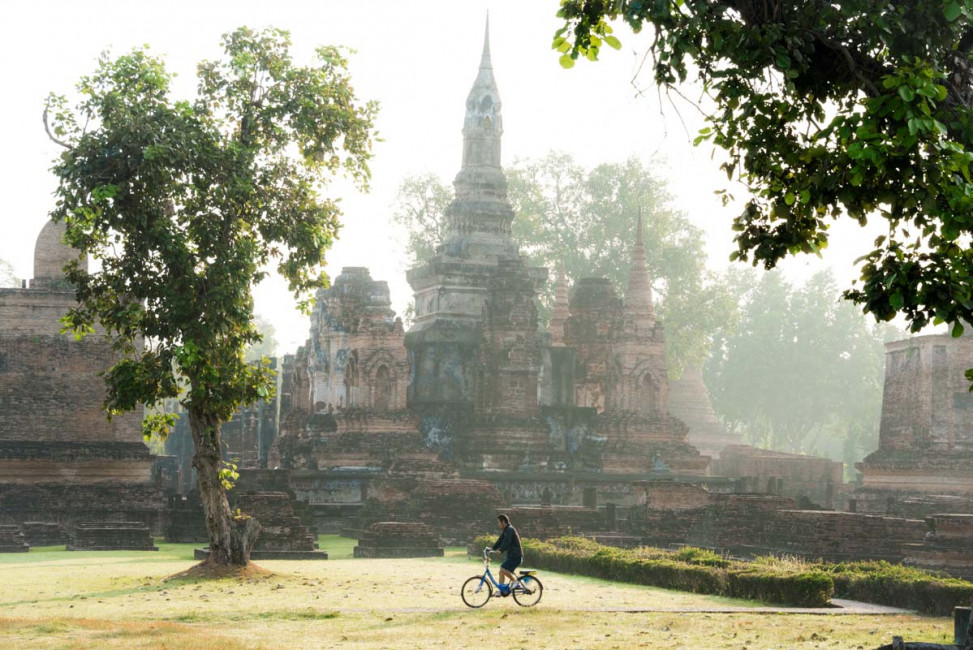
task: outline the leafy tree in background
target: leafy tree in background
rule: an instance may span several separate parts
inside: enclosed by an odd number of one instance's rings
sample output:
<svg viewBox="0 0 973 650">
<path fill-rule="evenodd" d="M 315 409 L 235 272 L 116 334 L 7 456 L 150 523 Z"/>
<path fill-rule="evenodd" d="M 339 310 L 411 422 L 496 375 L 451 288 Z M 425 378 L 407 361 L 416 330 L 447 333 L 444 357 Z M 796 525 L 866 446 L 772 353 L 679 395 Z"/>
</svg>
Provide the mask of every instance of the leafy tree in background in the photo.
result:
<svg viewBox="0 0 973 650">
<path fill-rule="evenodd" d="M 710 141 L 728 154 L 723 169 L 747 188 L 752 196 L 734 224 L 738 249 L 733 256 L 772 268 L 787 254 L 817 252 L 828 243 L 828 222 L 846 215 L 862 224 L 869 218 L 881 217 L 889 231 L 863 253 L 861 283 L 844 294 L 881 321 L 902 313 L 914 333 L 929 323 L 951 322 L 954 336 L 962 335 L 961 320 L 973 323 L 973 247 L 973 185 L 970 168 L 973 157 L 973 0 L 910 0 L 902 2 L 798 2 L 783 0 L 618 0 L 562 0 L 559 15 L 566 20 L 553 42 L 567 68 L 578 58 L 597 59 L 602 46 L 621 47 L 608 22 L 620 18 L 637 31 L 647 27 L 654 33 L 650 45 L 656 84 L 669 89 L 694 75 L 708 98 L 703 105 L 709 124 L 696 141 Z"/>
<path fill-rule="evenodd" d="M 740 322 L 733 328 L 718 333 L 704 374 L 716 411 L 729 428 L 744 433 L 750 442 L 763 447 L 788 451 L 823 454 L 845 461 L 848 466 L 876 447 L 882 395 L 885 342 L 900 333 L 890 325 L 869 326 L 867 320 L 852 304 L 838 299 L 839 292 L 830 270 L 813 275 L 802 288 L 789 285 L 779 273 L 732 272 L 730 286 L 742 299 Z"/>
<path fill-rule="evenodd" d="M 165 399 L 178 397 L 187 412 L 195 446 L 194 458 L 210 541 L 209 564 L 247 564 L 257 526 L 252 519 L 232 517 L 226 497 L 228 471 L 221 461 L 221 426 L 239 407 L 271 394 L 274 385 L 272 373 L 264 364 L 247 365 L 243 352 L 261 339 L 253 318 L 252 288 L 272 261 L 305 307 L 313 289 L 325 286 L 324 255 L 339 228 L 337 203 L 319 194 L 322 181 L 341 170 L 366 188 L 376 106 L 356 99 L 341 52 L 333 47 L 319 48 L 315 65 L 300 68 L 290 61 L 288 33 L 273 28 L 258 33 L 243 27 L 223 37 L 224 57 L 198 65 L 198 97 L 192 101 L 174 100 L 170 94 L 171 75 L 160 60 L 141 48 L 114 59 L 103 54 L 94 73 L 78 82 L 79 103 L 72 108 L 65 97 L 51 96 L 44 118 L 52 139 L 66 147 L 52 168 L 60 180 L 52 219 L 67 223 L 66 241 L 100 262 L 100 270 L 89 274 L 73 264 L 67 274 L 76 287 L 79 305 L 65 317 L 66 326 L 81 336 L 102 325 L 123 357 L 105 374 L 109 415 L 147 405 L 144 434 L 165 433 L 173 420 L 159 408 Z"/>
<path fill-rule="evenodd" d="M 434 174 L 428 173 L 408 177 L 402 181 L 398 190 L 392 217 L 393 223 L 401 227 L 406 236 L 406 248 L 409 266 L 413 267 L 424 262 L 432 257 L 436 248 L 445 238 L 448 233 L 448 227 L 445 212 L 454 195 L 453 189 Z"/>
<path fill-rule="evenodd" d="M 272 358 L 276 356 L 278 342 L 276 338 L 276 329 L 271 321 L 261 315 L 256 315 L 254 319 L 254 325 L 259 335 L 260 340 L 250 345 L 245 352 L 244 360 L 248 363 L 259 362 L 266 358 Z"/>
<path fill-rule="evenodd" d="M 623 292 L 626 285 L 639 208 L 644 210 L 647 261 L 659 304 L 658 311 L 667 326 L 667 348 L 675 375 L 685 364 L 699 363 L 708 351 L 710 334 L 731 319 L 736 307 L 717 278 L 706 272 L 702 232 L 671 206 L 671 198 L 661 180 L 638 159 L 600 165 L 588 172 L 565 153 L 551 153 L 540 159 L 519 162 L 507 170 L 508 196 L 516 214 L 513 224 L 513 235 L 532 264 L 547 267 L 555 279 L 557 265 L 563 262 L 569 279 L 591 276 L 607 277 Z M 410 177 L 402 183 L 393 219 L 407 231 L 407 252 L 412 265 L 426 261 L 445 234 L 444 210 L 452 198 L 452 189 L 433 175 Z M 551 280 L 540 297 L 542 320 L 548 318 L 556 284 Z"/>
<path fill-rule="evenodd" d="M 18 287 L 21 281 L 16 277 L 16 273 L 13 266 L 8 262 L 0 258 L 0 287 Z"/>
</svg>

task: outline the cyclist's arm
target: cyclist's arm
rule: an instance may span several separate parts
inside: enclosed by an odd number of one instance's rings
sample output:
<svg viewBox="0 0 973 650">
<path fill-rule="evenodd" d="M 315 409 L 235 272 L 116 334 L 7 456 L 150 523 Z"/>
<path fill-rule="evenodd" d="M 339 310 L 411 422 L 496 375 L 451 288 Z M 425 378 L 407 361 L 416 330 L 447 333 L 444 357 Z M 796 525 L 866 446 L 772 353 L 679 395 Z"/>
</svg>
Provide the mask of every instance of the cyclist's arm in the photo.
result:
<svg viewBox="0 0 973 650">
<path fill-rule="evenodd" d="M 502 532 L 495 543 L 492 548 L 495 551 L 505 552 L 510 545 L 510 536 L 508 532 L 509 527 Z"/>
</svg>

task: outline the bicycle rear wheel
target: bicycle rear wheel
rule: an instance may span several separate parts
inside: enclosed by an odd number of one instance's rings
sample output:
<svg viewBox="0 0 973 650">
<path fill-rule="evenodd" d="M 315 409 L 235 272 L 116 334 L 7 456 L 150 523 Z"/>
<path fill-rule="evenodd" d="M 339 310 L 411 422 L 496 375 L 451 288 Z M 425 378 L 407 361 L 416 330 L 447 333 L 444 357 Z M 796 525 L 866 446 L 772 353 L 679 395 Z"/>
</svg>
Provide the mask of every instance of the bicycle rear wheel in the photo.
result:
<svg viewBox="0 0 973 650">
<path fill-rule="evenodd" d="M 541 599 L 543 590 L 543 586 L 540 580 L 533 576 L 526 576 L 519 578 L 522 586 L 514 589 L 512 595 L 517 604 L 524 607 L 530 607 L 536 605 Z"/>
<path fill-rule="evenodd" d="M 489 581 L 482 576 L 474 576 L 465 581 L 461 589 L 461 596 L 464 603 L 471 608 L 479 608 L 486 604 L 491 598 L 493 590 L 492 586 Z"/>
</svg>

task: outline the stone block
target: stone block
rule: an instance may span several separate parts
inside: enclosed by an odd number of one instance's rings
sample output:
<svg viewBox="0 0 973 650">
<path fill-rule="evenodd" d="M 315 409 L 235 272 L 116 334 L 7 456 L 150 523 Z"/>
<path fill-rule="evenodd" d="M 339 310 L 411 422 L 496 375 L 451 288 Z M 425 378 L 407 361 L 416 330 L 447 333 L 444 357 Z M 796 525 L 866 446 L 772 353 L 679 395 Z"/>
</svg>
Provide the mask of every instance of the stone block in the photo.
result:
<svg viewBox="0 0 973 650">
<path fill-rule="evenodd" d="M 0 553 L 28 552 L 30 547 L 27 542 L 24 534 L 19 526 L 5 525 L 0 525 Z"/>
<path fill-rule="evenodd" d="M 412 522 L 378 522 L 369 526 L 363 534 L 354 550 L 354 558 L 399 558 L 422 557 L 443 557 L 444 551 L 432 529 L 424 524 Z"/>
<path fill-rule="evenodd" d="M 100 551 L 104 550 L 113 551 L 122 550 L 145 551 L 158 551 L 148 526 L 137 522 L 104 522 L 102 523 L 82 523 L 75 525 L 71 532 L 71 542 L 66 549 L 70 551 Z"/>
<path fill-rule="evenodd" d="M 60 524 L 51 522 L 25 522 L 22 527 L 28 543 L 33 547 L 58 546 L 63 546 L 68 544 L 70 537 L 65 527 Z"/>
</svg>

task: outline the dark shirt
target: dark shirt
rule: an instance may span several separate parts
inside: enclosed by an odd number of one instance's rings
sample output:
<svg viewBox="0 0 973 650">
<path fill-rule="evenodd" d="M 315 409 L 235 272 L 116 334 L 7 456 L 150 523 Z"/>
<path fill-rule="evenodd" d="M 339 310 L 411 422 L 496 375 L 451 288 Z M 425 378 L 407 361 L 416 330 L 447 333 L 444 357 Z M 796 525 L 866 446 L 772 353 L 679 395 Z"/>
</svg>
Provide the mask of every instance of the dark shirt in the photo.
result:
<svg viewBox="0 0 973 650">
<path fill-rule="evenodd" d="M 507 558 L 522 558 L 523 552 L 520 538 L 515 528 L 511 525 L 507 525 L 500 534 L 497 540 L 492 549 L 507 553 Z"/>
</svg>

